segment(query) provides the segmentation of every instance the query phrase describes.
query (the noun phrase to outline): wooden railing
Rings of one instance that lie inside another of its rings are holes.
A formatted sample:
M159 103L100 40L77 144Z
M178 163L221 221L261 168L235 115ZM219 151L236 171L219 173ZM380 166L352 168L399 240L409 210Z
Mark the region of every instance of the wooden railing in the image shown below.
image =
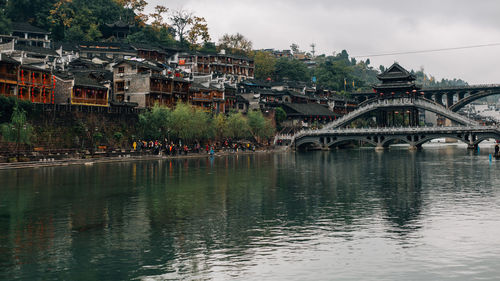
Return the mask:
M102 99L94 98L77 97L73 97L72 100L71 100L73 104L78 104L97 105L108 105L108 102L106 98Z

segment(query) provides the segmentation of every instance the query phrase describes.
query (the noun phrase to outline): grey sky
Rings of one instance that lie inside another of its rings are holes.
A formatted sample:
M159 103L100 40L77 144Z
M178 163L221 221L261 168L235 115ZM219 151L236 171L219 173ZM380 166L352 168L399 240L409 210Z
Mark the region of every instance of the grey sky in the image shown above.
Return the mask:
M313 1L283 0L257 0L247 1L221 0L213 1L191 0L177 1L150 0L150 7L161 4L172 9L183 8L207 19L212 37L215 42L223 34L240 32L252 41L256 49L268 48L287 49L293 43L297 43L303 50L310 51L309 45L314 42L317 46L318 53L330 54L346 49L350 55L361 55L433 49L495 43L500 43L500 2L491 0L472 1L468 0L413 1L379 0L360 0L338 1L317 0ZM403 67L417 69L423 66L427 73L433 74L437 78L461 78L473 84L490 83L500 83L500 46L430 53L370 58L373 66L377 68L380 64L388 66L397 60Z

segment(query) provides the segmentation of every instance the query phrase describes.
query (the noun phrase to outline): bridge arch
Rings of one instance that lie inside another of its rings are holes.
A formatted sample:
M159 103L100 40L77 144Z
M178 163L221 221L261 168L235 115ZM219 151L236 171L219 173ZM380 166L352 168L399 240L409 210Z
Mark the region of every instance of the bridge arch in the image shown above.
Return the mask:
M425 137L414 143L417 147L421 147L424 144L431 142L432 140L444 138L450 139L454 139L465 144L468 144L466 139L465 138L461 136L450 135L446 134L448 135L434 135L427 137Z
M500 90L495 90L497 91L481 91L472 95L465 96L465 97L457 102L448 108L452 111L456 112L463 108L464 107L468 104L476 100L486 97L496 95L500 95Z
M412 141L411 139L409 140L404 136L395 136L393 137L388 138L383 142L381 144L382 146L387 148L388 147L392 144L393 144L397 141L403 142L403 143L411 145Z
M328 146L326 147L332 148L337 147L344 143L347 143L355 141L361 141L369 144L375 147L379 144L375 141L373 139L361 136L350 136L348 137L343 137L332 139L332 141L326 144Z
M319 148L320 148L324 145L319 141L319 137L314 138L310 137L305 137L295 141L295 148L299 150L307 150L308 147Z
M486 134L482 135L478 135L476 140L473 143L474 146L476 146L480 144L482 142L490 139L494 139L498 140L500 139L500 135L498 134Z

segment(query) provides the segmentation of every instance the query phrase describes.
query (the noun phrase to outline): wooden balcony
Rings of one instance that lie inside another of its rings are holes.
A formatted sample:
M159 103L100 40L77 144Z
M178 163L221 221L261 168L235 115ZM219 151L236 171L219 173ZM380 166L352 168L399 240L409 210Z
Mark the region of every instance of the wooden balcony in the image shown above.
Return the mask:
M71 98L71 103L74 104L88 105L101 106L108 106L108 95L107 90L99 90L83 88L77 88L73 90Z
M152 92L168 93L171 94L172 92L172 87L171 85L167 85L161 84L160 85L156 84L157 85L151 85L150 90Z
M0 80L10 81L14 81L17 82L17 74L5 73L0 73Z
M108 106L108 103L107 98L100 98L102 99L94 98L76 97L72 97L71 102L73 104L92 105L104 106Z

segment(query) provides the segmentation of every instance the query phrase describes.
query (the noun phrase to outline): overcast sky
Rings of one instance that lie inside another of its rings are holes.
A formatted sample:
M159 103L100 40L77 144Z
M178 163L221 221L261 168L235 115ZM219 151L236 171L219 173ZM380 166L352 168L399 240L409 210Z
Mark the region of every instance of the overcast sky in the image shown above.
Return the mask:
M434 49L500 43L500 0L442 0L438 1L354 0L345 1L329 0L300 1L296 0L256 0L246 1L224 0L149 0L151 10L157 3L172 9L186 9L206 18L214 42L225 33L241 33L252 41L255 49L273 48L278 49L288 49L292 43L297 43L302 50L310 51L311 42L316 44L317 54L330 54L346 49L351 56ZM422 67L437 78L461 78L472 84L493 83L500 83L500 46L418 54L377 57L370 57L372 65L378 68L379 65L389 66L395 61L399 62L403 67L416 70Z

